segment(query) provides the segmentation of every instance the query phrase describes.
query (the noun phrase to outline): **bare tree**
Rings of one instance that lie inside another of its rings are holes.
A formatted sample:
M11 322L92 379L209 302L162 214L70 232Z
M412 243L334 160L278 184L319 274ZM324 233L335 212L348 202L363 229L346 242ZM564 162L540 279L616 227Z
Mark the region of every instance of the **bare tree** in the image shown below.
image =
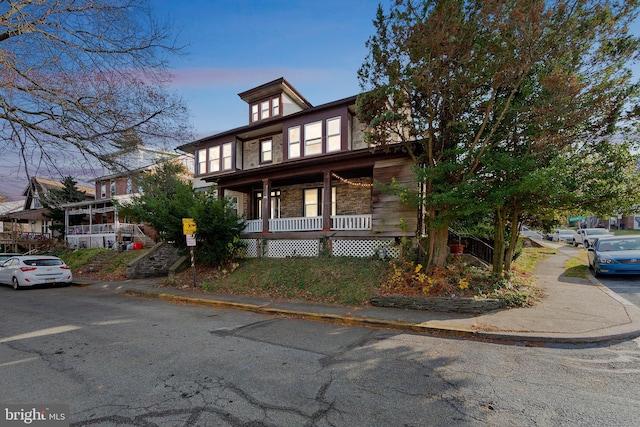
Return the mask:
M181 99L167 90L166 84L170 78L167 68L167 57L182 53L182 47L177 45L170 24L156 21L145 0L0 0L0 155L18 155L28 174L30 165L58 170L62 159L78 158L87 163L97 163L115 169L117 160L109 156L112 152L135 147L141 144L167 148L190 137L186 108Z

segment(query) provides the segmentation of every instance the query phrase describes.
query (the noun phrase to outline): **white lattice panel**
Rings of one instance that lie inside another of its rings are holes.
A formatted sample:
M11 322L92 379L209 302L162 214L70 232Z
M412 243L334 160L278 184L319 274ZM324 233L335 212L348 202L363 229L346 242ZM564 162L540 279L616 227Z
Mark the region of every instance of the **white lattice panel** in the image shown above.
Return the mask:
M312 257L319 255L319 240L269 240L267 246L267 257L291 257L295 256Z
M399 248L395 246L393 240L332 240L332 252L333 256L371 257L376 254L385 258L397 258L399 254Z
M248 257L257 257L258 255L258 241L255 239L241 239L242 243L246 244L245 251L245 256Z

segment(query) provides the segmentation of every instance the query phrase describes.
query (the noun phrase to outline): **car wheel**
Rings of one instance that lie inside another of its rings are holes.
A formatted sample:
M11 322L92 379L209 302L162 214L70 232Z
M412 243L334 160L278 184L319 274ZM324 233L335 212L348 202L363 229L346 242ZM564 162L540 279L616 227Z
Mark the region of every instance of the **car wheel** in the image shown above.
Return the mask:
M573 240L573 246L576 247L578 246L578 244L576 240Z
M20 288L20 286L17 278L15 277L13 277L12 282L14 290L19 290Z
M589 247L589 243L586 239L583 243L585 249L587 249Z

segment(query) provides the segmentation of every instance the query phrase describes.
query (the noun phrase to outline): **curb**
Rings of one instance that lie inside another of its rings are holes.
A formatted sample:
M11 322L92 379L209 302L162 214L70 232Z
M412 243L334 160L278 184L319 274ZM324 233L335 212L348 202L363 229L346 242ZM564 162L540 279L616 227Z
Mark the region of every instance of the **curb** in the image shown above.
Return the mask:
M364 317L349 316L265 307L254 304L215 300L204 298L190 297L166 293L162 293L125 289L126 295L163 299L163 300L226 308L276 316L290 316L304 319L359 326L383 328L421 333L437 337L445 337L508 344L528 346L559 345L567 345L582 346L598 344L608 344L633 339L640 337L640 329L597 336L556 336L535 334L531 335L505 332L493 332L439 325L425 325L413 322L386 320Z

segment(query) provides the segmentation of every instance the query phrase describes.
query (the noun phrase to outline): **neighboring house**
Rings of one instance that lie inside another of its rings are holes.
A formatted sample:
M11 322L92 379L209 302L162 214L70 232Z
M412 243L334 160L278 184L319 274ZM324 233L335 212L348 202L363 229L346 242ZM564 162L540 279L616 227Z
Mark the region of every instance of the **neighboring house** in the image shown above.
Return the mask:
M1 214L2 218L2 226L0 236L0 244L11 247L13 251L28 251L34 249L42 242L57 237L51 233L51 219L45 215L48 211L43 204L51 190L61 190L64 186L60 182L38 177L32 177L29 184L23 192L24 201L7 203L21 204L21 208L15 208ZM81 186L76 187L81 191L85 191L88 198L93 198L94 194L93 188Z
M239 214L248 219L245 234L249 256L316 256L323 248L335 255L368 256L378 253L396 256L400 237L416 237L420 217L417 208L401 203L398 197L384 193L379 184L391 184L392 180L399 184L417 188L411 160L400 144L390 145L387 150L370 148L363 140L364 125L355 115L356 96L313 107L284 77L239 94L240 98L248 104L248 125L213 135L177 148L194 155L195 179L217 186L218 196L231 198Z
M143 224L132 222L127 218L119 217L115 203L125 204L135 195L139 194L138 181L140 175L152 170L159 161L167 159L175 159L182 162L187 167L190 179L192 175L193 161L190 156L186 156L162 150L157 150L143 147L132 151L123 151L114 154L127 169L125 172L113 172L95 179L95 196L92 200L65 204L65 238L69 247L76 248L113 248L135 243L139 243L143 246L150 246L154 244L155 230Z

